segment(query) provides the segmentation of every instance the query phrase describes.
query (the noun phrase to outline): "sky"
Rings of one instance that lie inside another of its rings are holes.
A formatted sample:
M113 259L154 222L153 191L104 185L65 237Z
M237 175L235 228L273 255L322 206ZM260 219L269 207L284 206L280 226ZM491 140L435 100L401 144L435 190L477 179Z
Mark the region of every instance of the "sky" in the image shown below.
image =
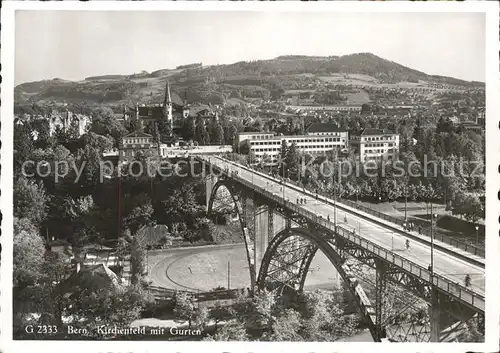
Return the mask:
M256 12L130 11L16 11L15 68L15 84L57 78L72 80L80 80L89 76L108 74L131 74L135 72L174 68L179 65L201 62L205 65L274 58L280 55L310 55L323 56L370 52L381 57L429 74L449 76L466 80L485 81L485 13L346 13L324 12Z

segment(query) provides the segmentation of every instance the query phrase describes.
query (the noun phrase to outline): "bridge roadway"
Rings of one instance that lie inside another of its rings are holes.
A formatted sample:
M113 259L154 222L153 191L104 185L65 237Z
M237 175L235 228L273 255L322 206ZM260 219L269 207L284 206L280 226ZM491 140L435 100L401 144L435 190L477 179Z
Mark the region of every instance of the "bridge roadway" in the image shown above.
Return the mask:
M389 231L384 227L370 220L340 209L321 200L316 200L307 193L297 190L297 187L284 185L284 193L280 183L237 164L215 156L210 157L200 156L206 161L222 169L228 168L230 174L233 170L238 172L237 176L256 186L257 192L259 187L281 198L285 195L285 199L296 204L296 198L306 198L306 204L296 205L326 219L329 214L332 225L334 221L334 212L336 208L336 220L338 225L346 228L355 229L357 235L376 244L389 252L399 255L408 261L427 269L431 262L431 249L429 245L421 243L399 233ZM433 253L434 273L457 285L464 287L465 274L469 274L471 278L471 285L466 289L479 298L483 298L483 302L476 307L484 312L485 276L485 269L467 262L450 253L434 249ZM406 239L410 240L410 249L406 250ZM346 217L348 222L343 222Z

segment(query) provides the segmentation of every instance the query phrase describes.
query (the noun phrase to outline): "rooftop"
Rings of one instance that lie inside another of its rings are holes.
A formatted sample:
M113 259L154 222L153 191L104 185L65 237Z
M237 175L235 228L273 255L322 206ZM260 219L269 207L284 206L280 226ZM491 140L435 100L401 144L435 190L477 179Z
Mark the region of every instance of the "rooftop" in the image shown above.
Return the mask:
M104 264L99 264L95 265L83 266L79 272L74 272L66 279L60 282L57 289L64 294L69 295L75 292L80 288L87 288L93 291L99 291L105 289L115 288L120 286L120 278Z
M267 135L271 134L272 135L275 133L269 132L239 132L238 135Z
M330 123L313 123L307 130L308 133L329 132L345 132L348 130L339 128L335 125Z
M137 131L136 131L124 136L124 138L127 137L143 137L152 138L153 136L149 134L143 132Z
M158 104L159 105L139 106L138 109L138 113L139 117L149 117L157 119L161 119L163 116L163 106Z
M269 138L261 140L251 140L257 142L282 140L285 139L309 139L328 138L333 136L322 135L324 136L308 135L282 135L280 136L274 136L271 138ZM340 132L348 132L344 130Z
M390 135L394 134L394 132L387 129L381 129L367 128L360 134L365 136L368 135Z

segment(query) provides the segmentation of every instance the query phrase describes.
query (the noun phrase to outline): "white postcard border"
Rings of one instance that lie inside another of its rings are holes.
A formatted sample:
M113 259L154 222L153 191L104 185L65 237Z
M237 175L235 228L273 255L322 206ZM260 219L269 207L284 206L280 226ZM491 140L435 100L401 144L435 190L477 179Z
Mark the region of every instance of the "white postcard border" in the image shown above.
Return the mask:
M2 46L1 57L2 67L1 114L2 120L1 139L2 143L1 154L2 171L1 178L2 235L0 239L2 246L0 273L0 350L7 352L52 352L56 351L95 352L227 352L249 352L262 351L285 352L356 352L360 351L385 352L415 351L432 352L497 351L499 346L500 280L498 259L500 255L499 226L500 207L497 195L500 188L499 164L500 160L499 100L500 96L499 55L499 11L497 2L398 2L355 2L347 1L305 2L161 2L157 1L143 2L23 2L7 1L2 4L1 19L2 27L1 36ZM319 11L354 12L481 12L486 13L487 44L486 49L486 142L487 146L486 193L486 269L486 342L478 344L470 343L447 343L403 344L345 343L309 343L214 342L107 341L90 342L86 341L12 341L12 264L13 202L12 198L13 138L14 36L14 14L16 10L73 10L96 11L100 10L129 11L272 11L314 12Z

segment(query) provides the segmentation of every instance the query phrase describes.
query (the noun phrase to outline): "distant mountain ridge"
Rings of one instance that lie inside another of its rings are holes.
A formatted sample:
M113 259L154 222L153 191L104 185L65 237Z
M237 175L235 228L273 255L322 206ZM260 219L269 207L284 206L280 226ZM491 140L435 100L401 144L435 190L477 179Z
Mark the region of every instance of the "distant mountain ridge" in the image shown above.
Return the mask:
M113 74L88 77L81 81L70 81L57 79L23 83L15 87L15 102L19 104L51 101L56 102L68 101L79 102L89 101L98 104L125 104L133 102L159 102L166 79L171 82L175 91L182 97L181 91L189 92L191 100L203 100L215 96L219 97L214 101L225 100L235 89L244 92L246 96L269 91L283 82L300 81L300 75L307 74L319 76L358 74L372 77L375 83L394 84L401 82L436 84L460 86L471 88L483 88L485 83L466 81L450 77L428 74L379 57L370 53L358 53L348 55L327 57L299 55L282 55L270 60L241 61L231 64L203 66L199 63L180 65L173 69L160 69L151 73L144 71L130 75L121 75Z

